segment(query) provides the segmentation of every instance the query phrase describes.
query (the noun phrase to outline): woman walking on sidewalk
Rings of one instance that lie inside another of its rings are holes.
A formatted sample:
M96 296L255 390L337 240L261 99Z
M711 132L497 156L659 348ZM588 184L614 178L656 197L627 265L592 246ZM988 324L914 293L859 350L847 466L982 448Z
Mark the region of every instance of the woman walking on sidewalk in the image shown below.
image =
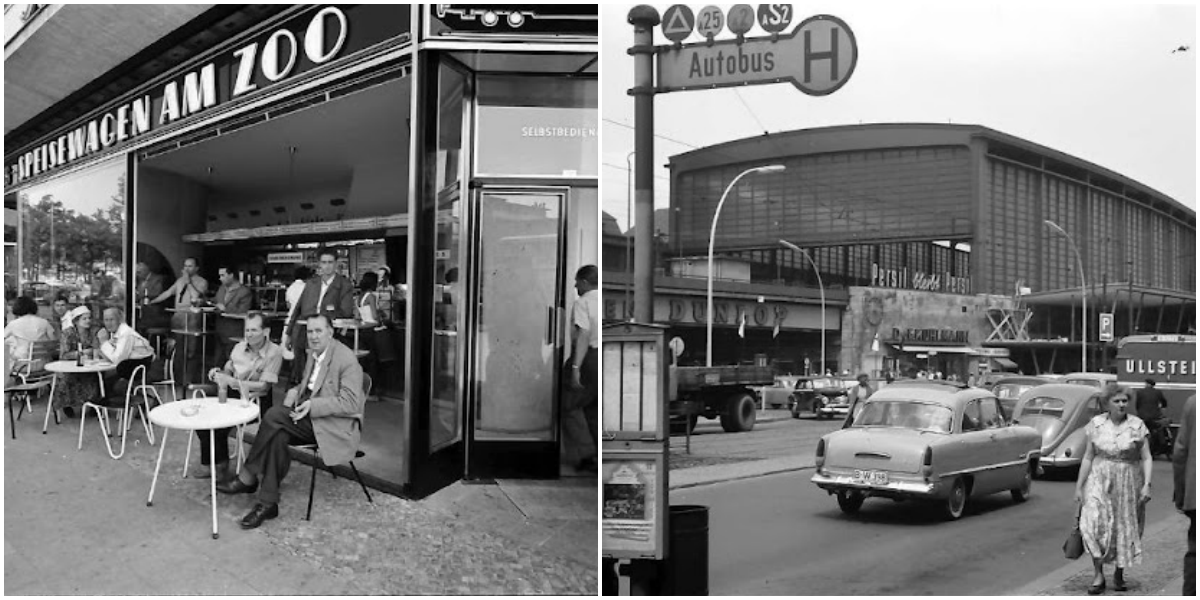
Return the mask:
M1107 589L1102 565L1115 562L1114 591L1125 591L1124 568L1141 563L1142 546L1141 539L1145 521L1145 503L1149 501L1152 461L1148 444L1149 431L1143 421L1136 416L1128 414L1129 395L1123 388L1111 384L1102 395L1108 406L1108 412L1093 418L1085 428L1088 442L1080 468L1075 495L1076 502L1081 503L1080 528L1086 550L1092 558L1095 575L1087 594L1096 595Z

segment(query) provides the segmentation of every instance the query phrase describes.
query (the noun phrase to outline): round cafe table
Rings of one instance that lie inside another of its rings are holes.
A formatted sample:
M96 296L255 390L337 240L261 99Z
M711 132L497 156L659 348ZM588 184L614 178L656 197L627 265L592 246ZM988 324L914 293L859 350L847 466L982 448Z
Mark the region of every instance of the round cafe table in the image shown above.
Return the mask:
M164 428L158 457L146 506L152 506L154 492L166 444L167 435L171 429L191 431L202 430L209 430L210 446L210 465L216 465L214 430L247 424L259 417L259 409L254 403L240 399L230 399L224 403L219 403L216 398L198 397L159 405L150 411L149 417L151 422ZM213 540L218 538L216 475L211 478L212 516Z
M105 359L85 359L82 366L76 364L76 360L62 360L50 362L44 366L45 370L54 373L51 384L50 398L47 404L46 415L44 421L42 434L46 434L50 415L53 411L53 399L59 374L96 373L99 380L100 390L100 397L104 398L104 382L102 373L108 371L116 369L116 365ZM56 415L56 423L58 422Z

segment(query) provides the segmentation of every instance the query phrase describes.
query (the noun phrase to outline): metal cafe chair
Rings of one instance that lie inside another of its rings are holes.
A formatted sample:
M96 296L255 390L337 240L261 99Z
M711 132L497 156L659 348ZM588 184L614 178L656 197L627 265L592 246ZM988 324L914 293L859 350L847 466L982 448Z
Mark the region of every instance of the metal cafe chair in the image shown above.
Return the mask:
M148 405L149 399L145 392L146 384L145 377L146 369L145 365L140 365L132 372L125 390L123 401L117 393L111 393L106 397L84 403L82 410L77 450L82 450L83 433L89 409L95 411L110 456L114 459L120 459L125 451L128 430L131 424L132 410L137 409L140 413L142 423L149 443L154 446L155 438L148 420ZM111 435L108 425L108 410L118 410L118 426L121 431L121 445L119 453L114 453L110 439ZM140 390L140 399L136 398ZM140 384L134 385L140 379Z
M54 340L41 340L29 342L27 354L15 358L10 374L15 381L20 381L20 386L36 386L35 390L42 388L41 381L48 385L53 380L53 374L44 369L45 364L56 359L58 350L58 342ZM23 412L32 412L32 393L19 391L16 387L10 388L6 386L6 394L11 391L16 396L9 399L19 399L24 401Z
M316 474L319 464L323 464L317 444L304 444L294 446L299 449L307 450L313 453L313 457L308 503L305 520L311 521L311 516L315 487ZM352 459L349 465L358 483L366 496L368 502L374 503ZM363 379L364 397L369 396L372 386L372 380L369 374L363 373ZM356 449L355 459L365 456L364 452ZM331 474L335 479L337 474L330 469Z
M151 382L139 387L134 393L145 391L153 394L155 399L158 404L163 404L163 400L158 391L158 386L169 386L172 398L172 402L177 401L176 382L174 372L174 368L176 353L176 340L172 338L167 338L164 344L163 379Z
M4 389L10 422L10 431L12 439L16 439L15 428L15 421L27 410L32 413L31 396L38 394L52 383L53 374L45 371L31 373L27 367L33 363L31 358L23 364L17 363L8 375L8 380L12 385L6 385ZM13 413L13 402L20 404L20 409L14 419ZM31 357L34 352L31 346Z

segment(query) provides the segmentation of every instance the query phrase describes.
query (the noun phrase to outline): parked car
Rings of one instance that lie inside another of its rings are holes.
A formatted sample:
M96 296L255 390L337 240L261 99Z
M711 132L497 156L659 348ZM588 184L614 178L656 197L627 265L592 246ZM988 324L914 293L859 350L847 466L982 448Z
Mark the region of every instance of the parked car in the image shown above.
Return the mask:
M802 376L790 375L784 375L780 376L776 376L774 383L770 386L763 386L755 390L761 405L766 408L775 408L786 407L790 406L792 393L798 382L804 379Z
M1062 378L1062 383L1085 385L1102 390L1108 383L1115 383L1118 377L1114 374L1097 372L1074 372L1066 374Z
M793 418L799 418L802 412L812 413L816 418L823 419L838 416L844 417L848 413L849 405L847 391L841 379L831 377L801 378L793 392L790 408Z
M1024 502L1030 495L1033 476L1038 466L1042 437L1033 427L1010 424L1003 415L998 400L991 392L957 382L922 380L897 381L873 394L852 426L826 435L817 444L814 483L835 497L843 513L856 514L868 497L927 500L940 503L945 516L952 521L961 517L969 499L1009 490L1015 502Z
M1050 383L1049 379L1039 376L1010 375L999 379L991 386L990 391L999 399L1004 410L1004 414L1011 417L1018 399L1022 394L1033 387Z
M989 372L981 375L977 378L976 387L987 389L991 389L998 380L1007 377L1017 376L1019 374L1007 372Z
M1035 387L1024 392L1018 400L1012 419L1022 425L1033 427L1042 437L1040 464L1044 470L1076 468L1080 465L1086 446L1085 425L1094 417L1106 411L1097 388L1087 385L1059 383L1053 383Z

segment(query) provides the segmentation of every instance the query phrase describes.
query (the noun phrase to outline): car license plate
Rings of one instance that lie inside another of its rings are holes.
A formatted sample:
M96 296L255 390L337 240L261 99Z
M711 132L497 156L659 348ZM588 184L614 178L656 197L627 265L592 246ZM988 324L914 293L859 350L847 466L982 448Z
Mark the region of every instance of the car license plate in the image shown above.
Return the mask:
M855 482L871 485L887 485L888 481L888 476L887 472L881 471L870 471L854 470L854 478Z

